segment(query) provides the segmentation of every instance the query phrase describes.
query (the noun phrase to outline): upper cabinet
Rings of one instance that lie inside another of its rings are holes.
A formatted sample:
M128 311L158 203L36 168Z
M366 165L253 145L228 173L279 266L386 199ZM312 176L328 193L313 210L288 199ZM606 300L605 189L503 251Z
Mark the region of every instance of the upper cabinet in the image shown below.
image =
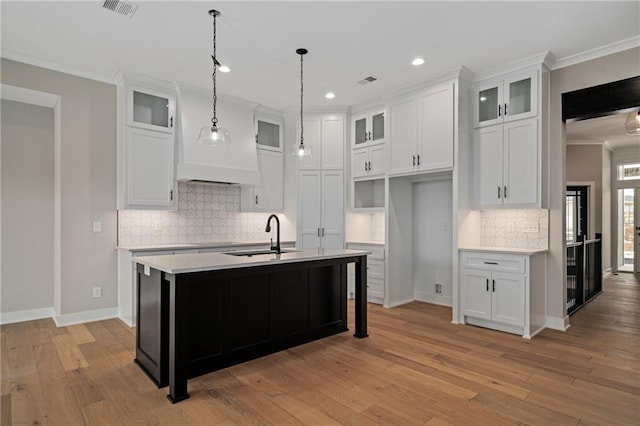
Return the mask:
M128 86L127 97L127 124L128 126L169 133L174 133L175 95L161 92L136 86Z
M303 121L304 129L304 145L311 148L312 155L298 158L298 169L303 170L344 170L345 122L345 114L331 114L313 115L309 114Z
M385 113L384 108L369 111L355 115L352 120L352 148L362 147L373 144L380 144L385 142Z
M149 209L172 210L177 209L176 196L177 185L175 178L175 148L174 115L176 108L176 89L171 83L146 78L123 76L118 85L118 209Z
M512 73L505 77L497 78L485 81L475 86L474 91L474 127L480 127L533 117L537 115L537 101L538 95L537 80L537 69Z
M257 153L258 165L260 175L261 183L256 185L241 186L241 212L278 212L283 210L283 157L282 153L266 150L259 149Z
M273 117L265 114L255 114L255 121L256 148L280 152L283 152L283 120L277 117Z
M454 144L454 120L455 116L454 93L454 83L448 83L427 88L417 94L399 99L389 104L389 132L390 136L389 159L390 173L406 173L431 171L453 168Z

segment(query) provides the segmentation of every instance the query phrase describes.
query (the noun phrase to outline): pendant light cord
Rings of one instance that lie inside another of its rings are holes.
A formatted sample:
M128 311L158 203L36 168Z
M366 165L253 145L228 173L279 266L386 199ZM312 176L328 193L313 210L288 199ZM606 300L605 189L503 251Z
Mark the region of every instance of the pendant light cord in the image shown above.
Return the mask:
M217 101L216 82L216 67L217 69L216 62L217 62L216 57L216 14L213 14L213 53L212 57L213 65L212 79L213 85L213 103L212 101L213 116L211 121L212 123L212 127L217 127L216 105Z
M303 59L304 53L300 54L300 85L301 89L300 94L300 130L301 128L300 135L300 145L302 146L304 145L303 141L304 139L303 135L304 131L303 120L303 87L304 89L303 82Z

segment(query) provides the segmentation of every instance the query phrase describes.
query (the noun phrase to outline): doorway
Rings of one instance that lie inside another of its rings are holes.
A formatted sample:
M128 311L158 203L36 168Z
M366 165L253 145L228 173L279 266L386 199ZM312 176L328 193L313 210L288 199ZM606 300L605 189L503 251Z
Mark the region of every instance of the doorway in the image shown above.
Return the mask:
M619 261L618 270L622 272L627 272L640 273L640 188L626 188L618 190L618 257Z
M588 199L589 195L589 186L567 186L566 191L566 243L573 243L587 239L589 234L589 203Z

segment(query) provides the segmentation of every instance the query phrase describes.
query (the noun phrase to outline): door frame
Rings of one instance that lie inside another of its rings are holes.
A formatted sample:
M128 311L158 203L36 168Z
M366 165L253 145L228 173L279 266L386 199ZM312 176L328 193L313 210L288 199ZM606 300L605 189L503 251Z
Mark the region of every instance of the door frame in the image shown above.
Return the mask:
M567 181L565 184L565 198L566 196L566 187L571 186L584 186L588 187L588 226L589 232L594 236L596 231L595 224L595 185L595 181ZM565 210L565 216L566 214L566 208Z
M42 315L35 319L32 312L28 318L19 314L15 315L2 316L0 320L2 324L50 317L57 318L61 311L61 186L61 97L58 95L4 84L0 84L0 99L24 103L53 109L54 118L53 123L54 129L54 221L53 264L54 272L53 305L51 315ZM2 268L0 255L0 270ZM1 219L1 208L0 210L0 221Z

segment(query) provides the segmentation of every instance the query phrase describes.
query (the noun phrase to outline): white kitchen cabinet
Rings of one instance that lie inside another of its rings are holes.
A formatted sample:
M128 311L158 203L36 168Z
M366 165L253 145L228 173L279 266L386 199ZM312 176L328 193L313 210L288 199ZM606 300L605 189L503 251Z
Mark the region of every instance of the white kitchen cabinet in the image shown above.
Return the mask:
M379 304L383 304L385 288L385 269L384 262L385 248L384 244L373 244L349 242L345 245L347 249L362 250L371 252L367 259L367 298L368 302ZM351 263L348 267L348 285L349 297L353 298L355 294L355 267Z
M539 154L538 150L539 146L537 131L538 127L537 118L519 120L499 125L484 127L475 131L474 146L475 190L478 207L491 206L514 206L523 207L530 206L534 207L540 205L540 197Z
M259 149L274 151L279 152L283 152L283 121L281 118L265 114L256 113L254 117L255 121L256 147Z
M171 93L158 91L133 85L128 85L127 94L127 126L136 127L154 131L169 133L174 133L175 95Z
M453 168L454 150L454 120L455 116L454 93L454 83L449 83L428 88L413 96L399 100L390 104L389 109L389 127L390 141L389 156L390 172L396 174L405 172L430 171Z
M304 127L304 142L305 146L310 147L312 152L312 156L302 157L298 158L298 168L301 170L312 170L316 169L329 170L344 170L345 114L323 114L321 115L307 115L303 121Z
M353 149L375 144L383 144L385 141L385 113L384 108L371 110L355 115L352 120L352 147Z
M351 189L352 197L352 209L357 212L383 212L385 207L385 179L382 178L375 179L353 180Z
M342 171L331 171L311 170L299 172L299 186L298 247L303 249L314 248L344 248L344 177Z
M460 289L461 323L467 323L522 335L527 339L545 327L546 293L545 284L546 255L543 251L513 254L488 251L462 250L460 256Z
M175 208L175 196L176 186L174 170L174 134L154 131L133 127L129 127L126 131L126 203L125 208Z
M384 175L386 168L386 146L383 144L379 144L366 147L354 149L352 152L352 166L351 170L352 174L352 178L369 177L373 176Z
M480 82L474 86L474 127L488 126L505 122L533 117L537 116L538 83L537 68L533 68L511 73L493 79Z
M260 184L252 185L242 186L241 191L241 211L246 212L279 212L283 210L283 153L269 150L258 149L257 153L258 167L260 175Z

